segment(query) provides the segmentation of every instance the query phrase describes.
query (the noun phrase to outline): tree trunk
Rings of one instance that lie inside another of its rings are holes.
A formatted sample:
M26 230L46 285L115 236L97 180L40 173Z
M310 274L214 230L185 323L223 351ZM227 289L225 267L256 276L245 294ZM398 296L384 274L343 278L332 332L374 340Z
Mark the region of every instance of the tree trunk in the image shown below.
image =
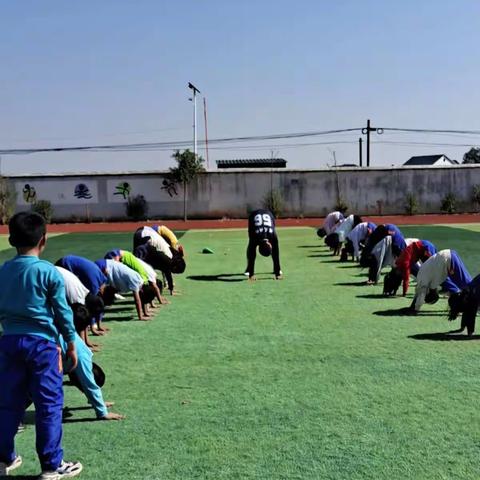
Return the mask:
M185 181L183 186L184 188L184 220L186 223L187 219L187 184Z

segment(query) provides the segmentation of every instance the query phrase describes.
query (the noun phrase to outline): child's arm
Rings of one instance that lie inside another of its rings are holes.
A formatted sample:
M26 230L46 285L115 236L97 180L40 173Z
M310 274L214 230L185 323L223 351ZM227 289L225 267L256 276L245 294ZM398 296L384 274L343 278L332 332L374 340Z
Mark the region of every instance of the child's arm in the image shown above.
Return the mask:
M71 370L75 369L78 361L74 342L76 333L73 322L73 313L66 299L65 288L63 279L56 269L52 266L51 276L49 279L49 299L54 313L55 323L59 330L63 338L67 344L66 355L71 361Z
M134 300L138 318L140 320L144 320L143 314L142 305L139 293L138 291L133 291Z
M93 375L91 353L87 355L79 354L79 362L75 374L89 402L94 409L98 419L120 419L125 418L117 414L109 414L107 407L104 401L101 389L96 383ZM81 351L81 345L78 350Z

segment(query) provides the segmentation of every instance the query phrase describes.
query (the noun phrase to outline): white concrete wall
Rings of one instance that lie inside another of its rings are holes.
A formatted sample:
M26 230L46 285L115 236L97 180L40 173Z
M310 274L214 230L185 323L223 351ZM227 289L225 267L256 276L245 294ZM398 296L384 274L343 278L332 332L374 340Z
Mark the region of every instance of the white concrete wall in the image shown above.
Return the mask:
M455 193L459 201L459 211L470 211L474 209L471 200L473 186L480 183L480 165L463 165L444 167L409 167L367 169L351 168L312 170L268 170L253 171L235 170L202 173L189 188L189 218L245 217L249 209L260 206L265 195L272 187L281 191L284 201L284 216L323 216L334 208L338 197L338 191L351 210L361 214L400 214L405 212L405 197L409 193L416 195L422 213L439 213L442 198L449 192ZM47 176L33 176L11 177L17 193L17 210L24 210L35 198L52 201L54 209L54 219L59 220L79 220L89 216L94 219L114 219L125 218L125 203L128 195L143 194L149 204L149 218L181 218L183 210L183 192L180 186L168 189L168 173L142 174L133 173L114 175Z

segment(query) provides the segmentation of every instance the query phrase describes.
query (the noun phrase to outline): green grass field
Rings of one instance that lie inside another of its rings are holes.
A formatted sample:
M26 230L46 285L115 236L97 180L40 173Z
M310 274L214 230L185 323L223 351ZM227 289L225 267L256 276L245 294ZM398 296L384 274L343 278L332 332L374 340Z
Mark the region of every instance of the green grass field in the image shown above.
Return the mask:
M258 282L250 283L244 278L246 231L188 231L181 240L188 254L187 272L175 280L183 296L173 297L152 322L135 322L131 304L115 305L105 321L112 331L100 341L104 347L94 358L107 370L104 398L117 402L113 410L128 415L124 422L97 422L81 394L72 387L66 387L66 404L73 409L64 429L65 457L84 462L83 479L339 479L480 479L480 425L478 411L480 392L480 342L453 337L450 342L435 334L455 327L446 320L445 298L433 306L425 306L418 317L379 316L372 312L409 305L411 298L380 298L382 287L345 286L366 280L359 268L334 261L311 228L292 228L279 230L284 281L273 281L270 259L257 259ZM440 248L452 248L458 251L474 276L480 267L479 227L402 227L406 236L430 239ZM70 234L51 238L44 258L54 261L68 252L95 258L114 247L130 248L131 234ZM33 475L40 472L34 449L33 412L27 412L28 430L17 437L17 449L25 461L17 475ZM2 238L0 261L13 255ZM204 245L214 249L214 255L199 254Z

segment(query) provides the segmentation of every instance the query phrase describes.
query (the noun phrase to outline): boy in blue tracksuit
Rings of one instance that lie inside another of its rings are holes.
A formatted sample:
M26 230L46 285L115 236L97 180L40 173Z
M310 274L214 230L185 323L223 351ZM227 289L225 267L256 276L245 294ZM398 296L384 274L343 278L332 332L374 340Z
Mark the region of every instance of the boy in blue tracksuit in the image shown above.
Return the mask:
M66 302L64 285L62 277L51 263L38 259L46 244L46 225L42 216L29 212L20 212L9 221L10 244L17 248L17 256L0 267L0 319L3 329L3 335L0 339L0 476L5 475L22 464L21 457L16 454L14 447L14 438L24 413L28 398L32 397L36 412L36 446L42 470L41 479L69 478L78 475L83 468L79 462L64 462L61 441L62 437L63 379L62 361L57 343L61 332L67 344L66 356L72 361L72 368L76 368L77 358L74 341L75 333L72 318L72 311Z

